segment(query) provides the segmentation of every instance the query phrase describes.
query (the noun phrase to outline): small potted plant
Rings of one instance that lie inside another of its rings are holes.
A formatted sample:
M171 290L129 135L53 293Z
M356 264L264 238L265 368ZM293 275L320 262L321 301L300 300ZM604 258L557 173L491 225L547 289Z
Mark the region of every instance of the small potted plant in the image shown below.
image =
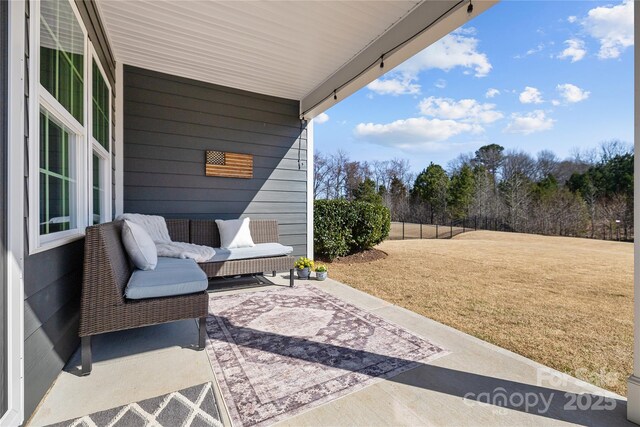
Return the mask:
M299 279L305 280L309 278L311 269L313 269L314 265L313 260L305 257L299 257L294 266L295 266L297 275Z
M316 266L315 271L316 275L316 279L319 281L324 281L327 277L328 273L328 269L325 265L319 264L321 265Z

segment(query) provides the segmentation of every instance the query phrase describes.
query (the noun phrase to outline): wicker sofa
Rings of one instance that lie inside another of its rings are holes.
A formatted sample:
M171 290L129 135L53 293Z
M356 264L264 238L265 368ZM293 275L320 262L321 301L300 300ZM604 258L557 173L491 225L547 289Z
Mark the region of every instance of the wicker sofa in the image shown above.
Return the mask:
M201 263L199 265L209 278L247 274L272 273L273 277L278 272L290 272L290 287L294 282L294 273L293 266L296 258L286 255L274 256ZM220 237L217 225L214 220L166 219L170 236L173 241L186 242L216 248L220 247ZM251 236L255 244L278 242L279 238L278 224L276 220L250 220L250 226Z
M86 228L85 250L79 335L81 339L82 375L88 375L91 371L92 360L91 349L91 336L103 333L194 318L199 320L199 349L203 349L205 344L205 326L208 309L208 295L206 291L190 294L165 297L131 300L124 298L125 290L134 268L126 253L121 239L122 229L122 222L116 221Z
M199 319L199 337L198 350L205 347L205 327L208 310L208 295L206 291L182 295L141 299L126 299L124 293L134 268L122 244L122 221L116 221L89 227L86 231L79 334L81 341L82 375L89 375L92 366L91 337L99 334L186 319ZM197 264L210 277L271 272L290 271L290 286L293 286L293 270L294 258L290 256L230 260ZM166 220L172 240L187 242L216 247L220 247L220 238L215 221L199 220ZM276 221L258 221L250 222L252 236L255 243L278 242L278 227Z

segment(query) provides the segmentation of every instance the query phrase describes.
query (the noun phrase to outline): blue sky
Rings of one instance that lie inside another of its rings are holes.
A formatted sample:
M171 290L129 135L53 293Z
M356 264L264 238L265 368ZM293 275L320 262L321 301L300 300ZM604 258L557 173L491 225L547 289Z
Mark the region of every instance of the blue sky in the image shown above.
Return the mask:
M586 149L598 146L603 140L618 139L633 144L633 1L612 2L560 1L503 1L462 27L332 108L315 121L315 149L329 154L343 148L355 160L386 160L397 157L410 159L412 170L417 173L432 161L444 166L459 154L473 151L487 143L498 143L509 149L520 149L534 154L544 149L551 149L561 158L568 157L575 147Z

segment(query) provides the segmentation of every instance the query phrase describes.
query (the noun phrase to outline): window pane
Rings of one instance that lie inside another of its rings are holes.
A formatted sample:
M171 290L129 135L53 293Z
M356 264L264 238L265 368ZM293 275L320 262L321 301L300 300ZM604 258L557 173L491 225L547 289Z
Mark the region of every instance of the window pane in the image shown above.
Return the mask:
M75 195L76 183L73 171L74 159L74 149L73 138L70 132L53 120L46 111L42 111L40 117L40 234L44 235L76 228L76 199Z
M94 59L92 69L93 82L92 87L93 109L92 118L93 116L93 136L108 152L109 148L109 89Z
M104 160L102 159L94 153L92 162L93 176L93 189L92 193L93 201L93 225L98 224L102 222L102 215L104 208L104 183L102 177L103 176Z
M46 90L60 102L64 108L83 125L83 93L84 35L68 0L41 0L40 38L40 82Z

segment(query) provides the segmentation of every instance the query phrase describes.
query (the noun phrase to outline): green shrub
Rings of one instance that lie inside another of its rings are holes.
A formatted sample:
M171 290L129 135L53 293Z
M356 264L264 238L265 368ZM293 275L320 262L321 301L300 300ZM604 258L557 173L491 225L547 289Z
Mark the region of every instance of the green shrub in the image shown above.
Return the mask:
M331 260L339 256L348 255L352 239L351 232L351 225L355 221L352 217L353 212L350 208L350 202L343 200L317 200L314 204L314 247L316 255L325 257Z
M382 205L359 201L361 202L351 202L351 206L355 213L355 221L352 227L352 236L353 240L351 250L352 252L362 250L369 249L383 241L388 237L390 229L390 210Z
M316 256L324 257L330 260L372 247L381 242L388 236L390 227L390 211L384 206L361 201L350 202L345 200L317 200L314 205L314 243Z

